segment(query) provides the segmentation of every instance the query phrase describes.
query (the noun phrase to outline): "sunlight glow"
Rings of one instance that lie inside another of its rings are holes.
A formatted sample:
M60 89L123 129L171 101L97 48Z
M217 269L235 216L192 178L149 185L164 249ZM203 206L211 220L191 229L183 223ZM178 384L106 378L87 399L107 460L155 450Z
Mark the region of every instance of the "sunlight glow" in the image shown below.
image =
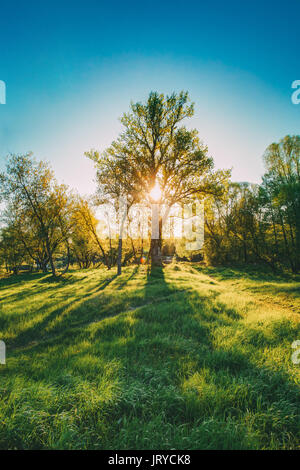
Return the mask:
M152 199L157 202L161 199L161 195L162 195L160 186L159 185L158 181L156 181L154 186L150 192L149 194Z

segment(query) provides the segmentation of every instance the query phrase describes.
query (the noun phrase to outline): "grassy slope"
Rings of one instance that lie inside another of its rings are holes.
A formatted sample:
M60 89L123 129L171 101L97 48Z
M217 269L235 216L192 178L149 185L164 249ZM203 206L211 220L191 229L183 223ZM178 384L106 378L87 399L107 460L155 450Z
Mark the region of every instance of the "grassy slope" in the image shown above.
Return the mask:
M202 269L196 266L170 265L162 271L158 270L149 278L144 268L126 268L119 279L112 272L93 270L70 273L66 279L54 282L46 275L35 274L1 280L0 338L7 342L7 365L0 365L0 448L34 448L179 449L300 448L300 367L291 362L291 343L300 337L299 314L300 310L299 279L285 278L227 269Z

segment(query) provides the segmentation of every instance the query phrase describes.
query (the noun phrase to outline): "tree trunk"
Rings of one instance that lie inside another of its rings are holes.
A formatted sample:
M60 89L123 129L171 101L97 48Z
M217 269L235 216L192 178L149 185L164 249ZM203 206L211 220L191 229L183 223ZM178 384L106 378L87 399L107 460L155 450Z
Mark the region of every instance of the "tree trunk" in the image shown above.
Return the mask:
M67 245L67 263L65 268L61 274L60 274L61 276L65 274L68 270L70 265L70 248L68 242Z
M120 235L118 243L118 248L117 265L117 274L118 276L121 275L122 267L122 238Z
M56 277L56 272L53 259L51 250L50 248L50 244L48 238L46 240L47 255L48 254L50 265L53 277Z
M244 261L246 264L248 259L247 254L247 246L245 240L243 240L243 249Z
M293 273L295 270L293 262L291 257L290 254L289 246L286 234L283 218L281 213L279 209L279 213L284 239L286 251L287 256L290 263L291 269Z
M41 270L45 273L49 272L48 271L47 266L47 261L42 261L44 262L39 263L39 266Z
M162 264L161 248L161 244L159 239L151 239L151 246L150 250L151 254L151 265L156 266L161 266Z
M152 204L152 223L151 244L150 248L151 260L151 266L162 266L162 256L161 252L162 244L162 221L161 217L159 204Z
M126 217L128 214L128 210L127 201L125 204L125 210L123 206L124 211L121 216L121 222L119 232L118 248L117 263L117 276L121 275L122 269L122 251L123 245L122 240L123 242L123 236L124 228Z

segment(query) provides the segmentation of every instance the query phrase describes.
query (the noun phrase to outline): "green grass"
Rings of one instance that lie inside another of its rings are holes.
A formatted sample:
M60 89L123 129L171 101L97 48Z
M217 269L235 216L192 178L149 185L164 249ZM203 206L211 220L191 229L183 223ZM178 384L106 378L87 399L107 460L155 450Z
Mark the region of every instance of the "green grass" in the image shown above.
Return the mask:
M27 274L0 280L1 297L0 308L0 338L7 343L7 364L0 366L0 449L278 449L300 449L300 366L291 362L291 343L300 337L300 307L299 278L290 276L281 277L252 270L202 268L198 265L171 264L148 275L145 268L127 267L121 277L115 277L115 271L93 270L72 272L63 280L53 281L49 275Z

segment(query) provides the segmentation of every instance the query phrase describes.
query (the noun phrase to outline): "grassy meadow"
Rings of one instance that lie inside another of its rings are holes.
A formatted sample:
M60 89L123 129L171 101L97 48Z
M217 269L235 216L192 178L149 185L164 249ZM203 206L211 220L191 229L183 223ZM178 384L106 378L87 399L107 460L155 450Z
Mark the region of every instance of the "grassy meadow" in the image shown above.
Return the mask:
M114 269L72 271L58 281L45 274L24 274L0 279L0 338L7 344L7 364L0 366L0 449L300 449L300 366L291 362L291 343L300 338L300 307L299 276L273 274L256 270L232 268L206 268L200 265L172 263L163 268L157 268L149 275L146 267L126 267L118 278Z

